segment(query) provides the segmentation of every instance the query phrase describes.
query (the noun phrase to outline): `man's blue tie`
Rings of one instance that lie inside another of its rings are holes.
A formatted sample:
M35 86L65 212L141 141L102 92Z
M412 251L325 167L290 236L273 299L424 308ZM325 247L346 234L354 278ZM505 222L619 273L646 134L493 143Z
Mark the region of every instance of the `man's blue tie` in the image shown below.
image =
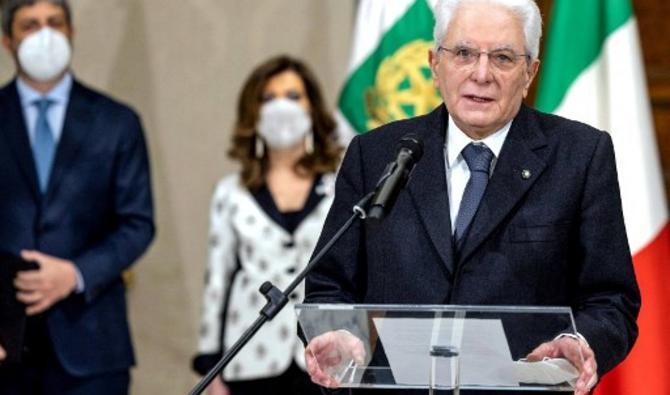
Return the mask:
M470 171L470 177L466 185L462 198L456 220L454 237L457 250L459 249L475 214L485 190L488 182L491 163L494 155L490 149L484 145L478 145L470 143L463 149L461 153L467 164Z
M33 101L38 110L38 114L35 129L35 134L33 144L33 151L37 172L40 190L43 194L46 192L55 153L55 140L51 129L48 122L47 115L48 110L53 101L45 98Z

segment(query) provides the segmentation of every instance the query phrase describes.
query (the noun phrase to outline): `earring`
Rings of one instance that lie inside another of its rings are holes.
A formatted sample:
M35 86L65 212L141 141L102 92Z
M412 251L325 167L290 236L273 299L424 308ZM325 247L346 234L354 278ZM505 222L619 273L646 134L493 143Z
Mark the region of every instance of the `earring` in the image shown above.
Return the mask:
M256 135L255 140L255 154L256 158L261 159L263 158L265 150L264 143L260 137L261 136Z
M304 142L304 146L306 154L313 154L314 152L314 136L312 131L309 131L305 137Z

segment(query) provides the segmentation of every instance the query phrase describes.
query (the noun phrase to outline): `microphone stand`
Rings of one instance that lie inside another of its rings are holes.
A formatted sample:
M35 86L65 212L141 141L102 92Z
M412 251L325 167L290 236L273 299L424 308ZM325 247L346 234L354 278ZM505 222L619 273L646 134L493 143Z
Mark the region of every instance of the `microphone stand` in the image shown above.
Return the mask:
M261 286L259 290L267 300L267 304L262 308L257 319L225 353L221 359L197 384L188 395L200 395L216 376L221 373L228 364L259 330L265 323L273 318L284 308L288 301L288 296L304 279L309 272L331 248L350 227L356 219L364 219L367 217L366 208L376 191L376 190L364 196L353 208L353 214L328 242L323 247L297 276L291 284L283 291L280 290L269 281L264 282ZM389 171L387 173L378 184L381 184L389 175Z

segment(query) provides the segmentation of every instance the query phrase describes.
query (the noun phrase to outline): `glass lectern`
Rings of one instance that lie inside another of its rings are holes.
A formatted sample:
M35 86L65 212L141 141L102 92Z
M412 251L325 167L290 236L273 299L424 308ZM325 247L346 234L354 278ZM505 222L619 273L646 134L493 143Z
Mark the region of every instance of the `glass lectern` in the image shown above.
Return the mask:
M561 334L576 334L572 311L566 307L489 306L420 305L365 305L301 304L296 307L300 327L307 341L328 341L329 347L317 355L313 354L322 370L337 380L343 388L417 388L429 390L452 390L457 394L460 389L498 390L572 391L578 375L577 370L565 359L553 359L531 362L525 360L526 355L544 342L549 341Z

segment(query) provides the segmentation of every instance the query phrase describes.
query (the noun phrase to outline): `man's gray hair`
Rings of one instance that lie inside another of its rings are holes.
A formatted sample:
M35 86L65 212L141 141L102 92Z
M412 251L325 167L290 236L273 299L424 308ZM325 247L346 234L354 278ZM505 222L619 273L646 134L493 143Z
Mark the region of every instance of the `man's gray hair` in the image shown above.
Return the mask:
M40 2L45 1L55 5L61 7L64 11L68 25L72 27L72 17L70 5L68 0L0 0L2 4L2 30L5 35L9 36L13 35L11 29L15 14L21 7L33 5Z
M435 21L434 34L435 48L441 45L453 16L459 8L467 4L488 3L502 6L509 10L521 20L525 38L525 49L530 55L532 59L537 59L539 55L540 40L542 33L542 21L539 8L534 0L439 0L434 9Z

